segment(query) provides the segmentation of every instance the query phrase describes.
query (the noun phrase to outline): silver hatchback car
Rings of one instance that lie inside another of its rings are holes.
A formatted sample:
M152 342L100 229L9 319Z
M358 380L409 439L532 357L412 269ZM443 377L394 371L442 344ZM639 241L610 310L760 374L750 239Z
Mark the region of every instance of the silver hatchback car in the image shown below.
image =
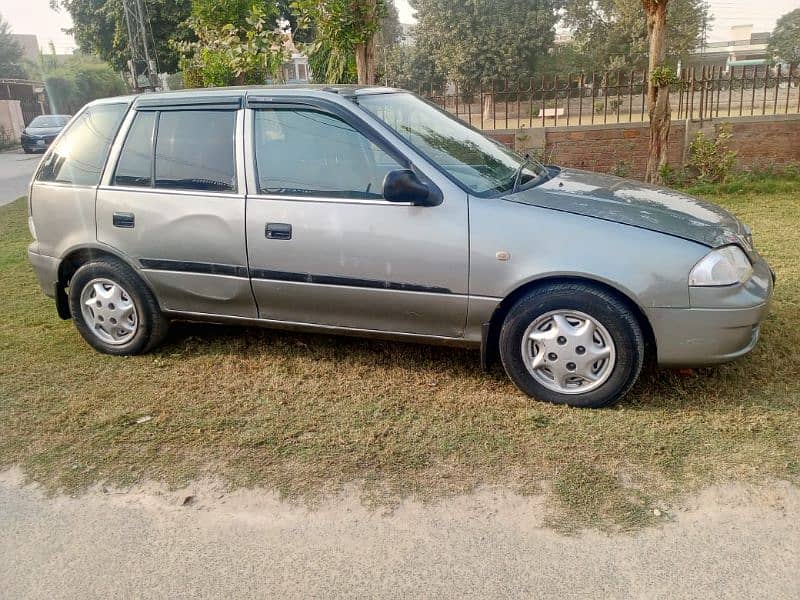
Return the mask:
M387 88L303 86L198 90L106 99L88 104L70 123L42 159L29 192L30 258L44 292L55 298L59 316L73 319L84 340L101 352L123 355L145 352L162 342L170 319L235 323L480 347L484 366L499 356L511 380L534 399L585 407L603 407L621 398L634 384L648 355L662 366L708 365L736 359L753 349L769 305L775 276L754 248L748 228L718 206L672 191L609 176L543 165L513 152L409 92Z

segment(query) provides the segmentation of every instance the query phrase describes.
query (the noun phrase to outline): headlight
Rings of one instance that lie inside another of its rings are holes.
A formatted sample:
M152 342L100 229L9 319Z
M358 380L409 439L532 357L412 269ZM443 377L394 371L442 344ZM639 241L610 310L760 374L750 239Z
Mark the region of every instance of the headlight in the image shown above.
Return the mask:
M721 286L730 285L746 281L751 275L753 271L752 265L742 249L734 245L729 245L712 251L697 263L690 273L689 286Z

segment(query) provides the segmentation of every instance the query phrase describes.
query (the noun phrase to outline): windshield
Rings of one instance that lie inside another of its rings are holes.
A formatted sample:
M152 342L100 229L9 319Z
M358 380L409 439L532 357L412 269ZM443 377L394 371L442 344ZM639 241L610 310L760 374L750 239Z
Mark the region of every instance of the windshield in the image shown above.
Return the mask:
M31 121L28 127L35 128L40 128L63 127L67 122L68 118L64 116L52 115L48 115L46 116L38 116Z
M357 98L358 104L380 119L421 153L434 162L465 188L478 195L495 195L512 191L516 187L529 187L548 179L548 170L535 161L525 159L501 144L486 137L454 117L411 93L363 94Z

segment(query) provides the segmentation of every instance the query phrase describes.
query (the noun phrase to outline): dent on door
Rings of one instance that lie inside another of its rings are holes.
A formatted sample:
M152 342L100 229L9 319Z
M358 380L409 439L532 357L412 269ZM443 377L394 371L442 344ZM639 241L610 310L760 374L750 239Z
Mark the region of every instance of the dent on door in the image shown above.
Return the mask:
M163 193L150 190L132 191L108 188L99 190L97 204L98 240L126 253L128 257L139 263L165 310L226 315L253 318L257 316L247 273L246 251L243 237L244 221L244 197L222 197L187 194ZM120 224L120 215L131 216Z

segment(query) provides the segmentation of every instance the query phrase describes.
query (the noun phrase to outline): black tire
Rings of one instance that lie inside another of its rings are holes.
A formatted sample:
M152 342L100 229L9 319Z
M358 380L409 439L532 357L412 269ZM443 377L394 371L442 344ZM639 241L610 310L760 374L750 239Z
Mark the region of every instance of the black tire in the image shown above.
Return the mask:
M517 302L507 314L500 333L499 346L501 357L506 373L519 389L535 399L548 402L586 408L601 408L613 404L626 395L636 381L642 369L645 353L645 339L640 325L636 317L623 300L602 288L585 283L552 283L536 288ZM616 361L609 377L602 385L584 393L563 393L550 389L535 379L526 366L523 357L522 340L528 327L540 316L555 310L578 311L590 316L605 327L614 343L616 354Z
M29 154L33 153L33 150L28 148L24 148L23 146L23 149L24 153Z
M75 273L69 283L68 295L71 314L79 332L90 345L100 352L115 355L132 355L146 353L162 342L168 331L169 321L163 314L154 295L141 279L131 268L121 261L113 258L105 258L82 265ZM84 317L81 305L81 293L86 285L96 278L108 279L120 285L128 294L135 307L138 320L138 327L135 334L126 343L119 345L107 343L94 334Z

